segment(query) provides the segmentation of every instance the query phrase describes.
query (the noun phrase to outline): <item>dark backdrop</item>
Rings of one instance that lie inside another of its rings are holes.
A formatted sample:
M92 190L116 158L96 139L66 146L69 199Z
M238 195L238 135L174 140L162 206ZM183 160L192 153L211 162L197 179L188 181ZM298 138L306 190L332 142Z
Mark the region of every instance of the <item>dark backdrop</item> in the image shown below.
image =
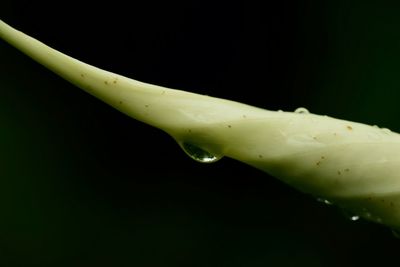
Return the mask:
M392 236L390 229L363 221L351 222L342 213L288 187L271 176L228 158L207 166L190 160L171 139L162 132L125 116L56 76L0 40L0 262L7 266L285 266L375 266L398 260L400 241ZM316 113L388 127L400 131L398 102L400 81L400 6L380 1L220 1L115 1L99 2L3 0L0 9L0 19L59 50L90 64L146 82L234 100L272 110L293 110L302 105Z

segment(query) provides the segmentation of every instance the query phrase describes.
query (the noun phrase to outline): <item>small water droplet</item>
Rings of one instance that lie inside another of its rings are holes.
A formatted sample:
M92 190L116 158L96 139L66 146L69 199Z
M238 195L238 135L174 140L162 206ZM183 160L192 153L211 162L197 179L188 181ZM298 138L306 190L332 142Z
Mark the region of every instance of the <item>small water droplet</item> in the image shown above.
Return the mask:
M381 131L386 134L392 133L391 132L391 130L387 128L381 128Z
M356 221L360 219L360 216L356 215L352 215L348 218L352 221Z
M372 215L369 210L365 207L364 207L361 209L360 216L366 219L371 220L373 216Z
M212 163L217 161L222 158L222 156L211 153L203 149L198 146L191 143L186 142L182 142L181 146L184 151L193 159L199 162L204 163Z
M398 229L391 229L393 236L400 239L400 230Z
M308 114L311 112L307 111L309 110L303 107L301 107L297 108L294 112L300 114Z
M332 205L334 204L330 201L326 199L322 198L317 198L317 201L327 205Z
M347 210L342 209L341 212L342 210L343 215L347 218L352 221L358 221L360 219L360 215L355 214Z

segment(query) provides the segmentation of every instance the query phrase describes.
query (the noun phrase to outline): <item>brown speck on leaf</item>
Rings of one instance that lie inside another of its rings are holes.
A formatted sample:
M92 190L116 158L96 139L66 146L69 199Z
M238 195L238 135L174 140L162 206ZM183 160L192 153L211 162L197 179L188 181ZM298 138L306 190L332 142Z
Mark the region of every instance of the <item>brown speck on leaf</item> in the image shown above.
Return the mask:
M188 132L191 133L193 131L190 129L188 129Z
M325 157L323 156L321 156L321 159L325 159Z
M104 81L104 84L108 85L108 81Z
M346 128L351 131L352 130L354 129L349 125L347 125Z
M150 105L146 104L145 107L148 108L149 106Z
M390 202L390 206L393 207L394 205L394 203L392 202Z
M233 126L229 125L228 124L228 128L231 128Z
M337 174L340 175L341 175L341 171L338 171Z
M260 158L260 159L264 157L260 154L260 155L257 156Z
M319 161L317 161L316 164L318 166L322 163Z
M119 101L119 104L122 104L123 102L124 101Z
M247 116L246 115L242 115L243 118L247 118Z
M348 168L346 168L345 171L348 172L351 170Z
M82 72L80 75L83 79L85 76Z

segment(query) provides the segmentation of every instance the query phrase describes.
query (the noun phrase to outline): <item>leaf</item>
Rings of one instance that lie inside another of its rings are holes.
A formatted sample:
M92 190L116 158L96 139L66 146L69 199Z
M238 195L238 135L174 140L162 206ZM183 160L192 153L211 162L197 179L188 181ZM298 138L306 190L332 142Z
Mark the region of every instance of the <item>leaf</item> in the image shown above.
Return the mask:
M306 109L302 108L292 112L276 112L262 109L236 102L153 85L134 80L111 72L105 71L77 60L49 47L0 21L0 37L38 62L67 80L129 116L163 130L173 137L184 150L194 159L201 162L214 162L224 156L238 160L271 174L288 184L304 192L333 203L363 218L396 228L400 226L400 135L389 130L354 122L309 113Z

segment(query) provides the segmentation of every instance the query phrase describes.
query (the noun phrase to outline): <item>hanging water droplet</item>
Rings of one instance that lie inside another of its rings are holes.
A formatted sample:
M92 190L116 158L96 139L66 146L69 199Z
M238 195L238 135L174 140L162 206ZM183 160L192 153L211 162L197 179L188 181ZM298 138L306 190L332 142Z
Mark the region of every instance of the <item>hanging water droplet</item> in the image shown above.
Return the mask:
M301 107L297 108L294 112L300 114L308 114L311 112L307 111L309 110L303 107Z
M199 162L204 163L212 163L217 161L222 158L222 156L211 153L191 143L185 142L184 141L181 145L182 149L193 159Z
M326 199L322 198L317 198L317 201L327 205L332 205L334 204L330 201Z

